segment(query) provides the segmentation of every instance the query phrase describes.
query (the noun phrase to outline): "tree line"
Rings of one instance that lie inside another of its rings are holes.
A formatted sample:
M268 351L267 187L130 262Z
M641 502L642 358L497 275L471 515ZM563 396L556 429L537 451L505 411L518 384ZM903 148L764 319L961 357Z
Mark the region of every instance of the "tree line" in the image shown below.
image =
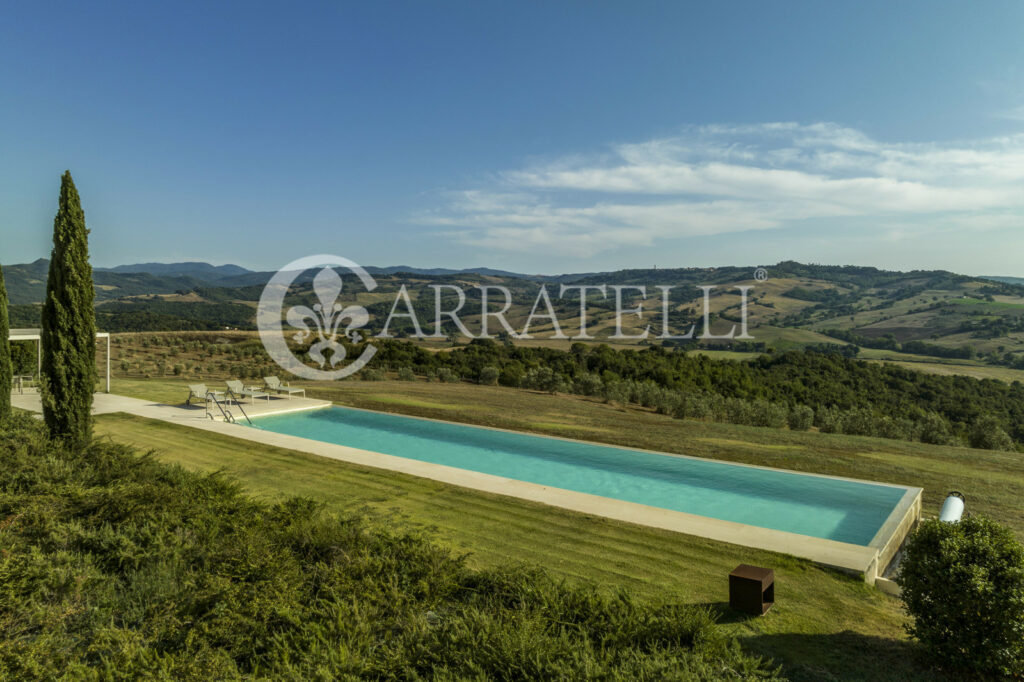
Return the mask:
M419 375L441 378L442 372L457 379L515 387L594 396L617 402L640 404L674 416L752 425L805 429L815 426L826 432L886 437L940 444L966 443L976 447L1009 448L1024 441L1024 385L959 376L932 375L892 365L866 363L841 352L801 352L769 353L744 362L715 360L702 355L652 346L639 350L618 350L605 345L573 344L570 350L524 347L478 339L445 353L432 352L403 341L374 341L379 348L373 367L395 371L406 368Z

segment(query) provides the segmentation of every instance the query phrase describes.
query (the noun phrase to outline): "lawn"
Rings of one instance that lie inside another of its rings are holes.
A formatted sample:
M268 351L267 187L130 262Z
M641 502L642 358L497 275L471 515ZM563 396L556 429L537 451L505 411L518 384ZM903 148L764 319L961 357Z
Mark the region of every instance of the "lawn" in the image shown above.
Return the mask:
M748 649L776 657L794 679L909 679L929 677L916 667L901 629L905 619L899 602L854 579L795 559L721 543L596 518L383 471L363 468L274 448L254 450L249 442L121 415L100 417L98 432L157 451L160 457L192 468L228 471L254 492L268 496L306 494L336 509L365 509L373 518L395 526L425 527L441 541L471 555L471 562L490 566L510 561L534 562L565 578L590 580L611 589L625 588L655 599L680 599L717 608ZM1024 469L1017 455L875 439L675 420L640 409L626 410L583 398L462 384L350 381L313 387L313 394L349 405L709 457L920 486L925 488L925 512L935 514L947 489L959 489L967 495L969 508L998 518L1024 537L1024 521L1017 502L1024 493ZM771 566L778 572L777 607L763 619L734 619L724 608L727 574L740 561ZM184 400L184 382L118 380L114 392L169 402Z

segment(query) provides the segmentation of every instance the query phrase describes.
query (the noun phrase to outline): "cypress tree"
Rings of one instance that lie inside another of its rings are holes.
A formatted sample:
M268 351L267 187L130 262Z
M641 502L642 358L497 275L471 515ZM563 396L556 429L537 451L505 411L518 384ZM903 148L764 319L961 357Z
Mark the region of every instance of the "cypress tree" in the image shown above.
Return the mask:
M70 173L66 171L62 178L58 211L54 220L53 249L49 266L46 296L41 316L42 370L41 394L44 420L51 435L79 446L86 444L91 437L92 423L91 410L96 380L94 294L91 266L89 262L86 224L79 197Z
M9 340L8 302L2 268L0 266L0 423L5 420L11 415L11 396L13 372Z

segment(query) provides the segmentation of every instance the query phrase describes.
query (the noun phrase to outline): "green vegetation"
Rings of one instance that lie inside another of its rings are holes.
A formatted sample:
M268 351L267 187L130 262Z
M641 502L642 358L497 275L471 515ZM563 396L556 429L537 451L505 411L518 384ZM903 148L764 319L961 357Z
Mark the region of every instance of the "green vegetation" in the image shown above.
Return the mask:
M42 363L41 394L44 419L51 435L82 446L90 439L92 423L91 412L92 396L96 382L95 345L96 330L93 309L94 296L88 250L88 232L79 196L70 174L67 170L62 178L58 211L54 220L53 245L42 317Z
M986 415L979 418L970 431L968 440L971 447L992 450L1015 450L1012 439L1001 427L998 419L990 415Z
M906 620L899 602L849 577L792 558L572 513L516 500L274 448L253 448L251 442L121 415L98 417L98 431L145 449L156 449L160 458L205 471L225 470L269 500L297 494L323 500L331 510L362 510L393 528L425 528L441 542L469 555L471 566L491 567L525 559L559 576L598 583L610 591L625 589L654 600L679 600L715 607L749 651L776 659L792 679L936 679L926 662L920 663L902 630ZM1024 521L1018 501L1024 496L1024 464L1018 454L841 435L758 428L671 418L637 406L623 407L596 399L463 383L418 382L300 382L312 396L360 407L759 465L924 487L924 515L936 515L948 489L963 490L972 511L1000 520L1024 539ZM725 608L727 573L742 561L776 569L779 602L766 618L738 620ZM183 380L117 380L115 393L179 404L187 393Z
M716 361L701 355L650 347L639 351L573 344L569 351L546 348L527 348L485 340L477 340L442 354L401 342L375 342L380 348L373 365L394 370L405 367L421 375L434 376L444 372L483 383L483 373L498 369L500 384L552 392L567 391L620 403L636 403L676 417L780 428L792 422L799 424L808 407L814 410L814 425L828 432L875 436L940 444L968 441L982 419L993 420L994 427L1020 443L1024 438L1024 385L920 373L901 368L863 362L832 352L792 352L768 354L743 362Z
M908 631L923 643L930 657L956 674L981 675L1003 678L1024 676L1024 548L1006 527L979 516L970 516L956 523L929 520L922 523L907 543L901 573L902 598L914 620Z
M586 585L558 581L542 571L517 565L479 570L415 534L388 532L350 515L326 514L310 499L291 499L268 505L248 498L224 475L202 476L138 455L126 446L99 442L75 451L47 439L35 420L23 415L0 434L0 513L5 547L0 562L0 672L6 679L418 679L675 679L682 680L769 679L777 676L766 662L741 651L713 621L708 610L668 602L648 603L622 592L611 594Z
M823 431L943 444L975 444L979 447L1014 448L1014 442L977 438L982 429L997 438L1001 432L1019 443L1024 435L1024 384L924 373L897 366L860 361L835 352L768 353L739 362L653 346L638 350L616 349L606 345L574 343L565 350L541 346L529 347L478 340L437 350L407 341L373 340L379 351L361 379L397 376L405 382L416 376L449 383L461 381L553 392L569 392L621 404L637 404L674 417L747 425L804 430L813 426ZM256 336L240 332L198 333L128 334L114 340L121 376L147 378L171 375L179 364L180 376L202 378L259 378L278 371ZM357 355L362 349L349 347L350 352Z
M13 381L13 367L9 337L8 301L2 267L0 267L0 423L4 422L11 415L11 393Z

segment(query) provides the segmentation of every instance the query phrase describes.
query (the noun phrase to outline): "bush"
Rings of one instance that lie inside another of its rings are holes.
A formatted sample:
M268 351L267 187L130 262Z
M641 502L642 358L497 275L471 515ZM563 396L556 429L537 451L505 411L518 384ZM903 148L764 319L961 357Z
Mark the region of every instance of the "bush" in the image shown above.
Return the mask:
M593 373L584 372L574 377L572 389L575 394L587 396L596 396L601 394L603 386L600 376Z
M525 376L525 370L517 363L511 363L503 368L499 376L499 383L503 386L518 388L522 386Z
M1002 427L998 419L990 415L981 417L973 423L968 436L968 441L971 447L992 450L1014 450L1014 442Z
M814 411L809 407L805 405L796 405L790 411L787 417L787 425L791 430L802 431L806 431L812 426L814 418Z
M914 620L908 631L924 645L930 657L946 667L979 675L1012 676L1024 674L1024 549L1009 529L991 520L974 516L952 524L930 519L922 523L907 542L899 578L903 601Z
M357 376L360 379L364 381L384 381L386 378L385 374L381 370L373 368L367 368L360 372Z
M606 401L610 403L617 403L624 406L629 403L629 389L625 382L619 381L603 381L604 385L603 396Z
M456 383L460 381L460 377L449 368L443 367L437 371L437 377L439 381L446 383Z
M952 434L948 421L938 414L929 411L918 423L918 437L920 441L929 444L944 445L952 443Z
M789 412L787 406L763 400L755 400L751 405L751 424L755 426L777 428L781 428L786 424Z
M842 424L841 415L835 408L825 407L819 407L815 413L815 423L821 432L826 433L840 433Z
M877 420L874 414L870 409L864 408L854 408L842 414L841 419L841 429L842 433L850 435L876 436L878 432L877 424Z
M403 381L414 381L416 378L414 371L408 367L400 367L397 371L397 379Z
M561 376L553 371L550 367L543 367L535 368L528 371L523 381L523 386L530 389L552 393L565 390L564 382Z
M483 385L497 385L500 374L499 370L495 367L491 366L487 366L480 369L479 379L479 383Z

